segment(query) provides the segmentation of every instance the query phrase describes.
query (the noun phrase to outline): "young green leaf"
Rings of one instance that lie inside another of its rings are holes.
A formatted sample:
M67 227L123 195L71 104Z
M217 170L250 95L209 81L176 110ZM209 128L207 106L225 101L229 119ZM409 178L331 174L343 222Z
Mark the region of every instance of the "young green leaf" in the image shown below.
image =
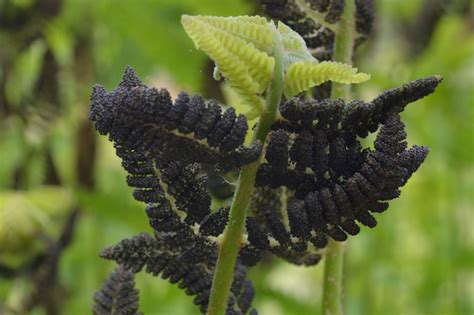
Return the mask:
M217 67L216 73L220 73L225 76L231 86L246 102L259 109L263 109L264 101L261 95L267 87L272 77L274 64L274 58L269 56L266 51L270 51L273 36L271 29L264 18L256 17L230 17L226 18L220 17L196 16L183 15L181 20L185 30L197 47L205 52L213 59Z
M273 38L280 37L283 53L283 68L285 73L284 92L287 98L327 81L350 84L363 82L368 80L370 76L364 73L357 73L357 69L353 68L349 65L335 62L318 62L310 53L303 38L289 27L278 21L278 27L264 18L257 16L227 17L195 16L183 15L181 20L185 30L194 42L197 48L202 50L210 56L217 65L213 76L220 80L221 74L228 80L229 84L237 93L245 103L251 106L250 112L253 117L259 115L263 109L264 103L263 95L272 79L275 60L272 56L277 42Z
M289 67L290 65L296 62L305 61L314 61L315 59L309 51L303 38L289 27L282 22L278 22L278 31L281 37L283 46L283 65L285 72Z
M370 75L365 73L357 73L357 68L354 68L347 64L337 62L327 61L319 63L315 60L313 61L306 61L296 62L290 65L286 73L284 91L286 97L289 98L301 92L310 88L321 84L327 81L333 81L338 83L349 84L365 82L370 79Z

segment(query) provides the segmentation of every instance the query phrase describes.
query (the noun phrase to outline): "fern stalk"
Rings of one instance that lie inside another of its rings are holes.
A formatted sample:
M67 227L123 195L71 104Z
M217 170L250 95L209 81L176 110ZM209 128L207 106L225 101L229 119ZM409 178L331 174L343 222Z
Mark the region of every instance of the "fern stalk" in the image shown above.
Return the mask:
M335 241L331 239L326 249L324 273L322 311L322 315L339 315L343 314L342 301L342 289L343 267L344 243ZM335 37L333 60L337 62L342 62L351 65L355 32L355 4L354 0L346 0L343 14L338 24L338 28ZM351 88L351 84L343 84L333 83L332 94L333 99L339 98L347 102L350 100Z
M213 280L207 315L224 315L226 308L230 289L232 284L235 265L241 244L246 215L250 197L252 192L258 167L261 161L261 157L259 160L242 168L239 176L230 211L229 218L229 222L224 233L223 239L219 250L219 254ZM273 76L272 80L266 94L266 105L261 115L255 132L253 138L264 143L271 126L276 118L277 111L283 92L283 50L280 35L275 32L274 37L275 48L274 55L275 60Z

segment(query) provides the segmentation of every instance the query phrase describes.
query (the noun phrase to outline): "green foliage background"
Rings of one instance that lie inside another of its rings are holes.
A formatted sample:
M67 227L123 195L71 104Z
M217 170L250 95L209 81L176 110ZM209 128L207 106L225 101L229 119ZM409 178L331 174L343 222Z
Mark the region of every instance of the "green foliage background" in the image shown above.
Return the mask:
M372 80L356 87L355 96L368 100L383 90L426 75L441 74L445 79L434 94L408 107L404 115L410 142L429 146L431 150L426 162L403 189L402 197L391 203L389 211L377 217L379 224L374 230L365 229L361 234L349 240L345 262L344 301L346 314L460 314L474 314L474 26L468 18L449 13L442 17L426 50L416 57L410 57L406 52L410 43L403 37L402 22L414 18L421 1L378 1L377 34L357 52L356 63L360 70L372 74ZM98 289L114 265L96 256L101 249L135 233L149 230L142 205L132 199L131 189L126 186L125 175L111 145L104 137L100 137L97 159L96 185L94 190L78 189L74 177L74 128L78 117L87 113L89 92L95 81L111 88L117 84L126 65L132 65L140 76L150 83L175 90L200 91L205 70L205 56L194 49L179 23L181 14L231 15L254 14L256 7L251 1L237 0L183 0L179 1L159 0L66 0L60 15L41 26L46 30L46 41L35 42L29 49L13 58L15 74L8 78L7 93L12 101L26 100L34 109L35 99L32 89L42 65L44 46L49 44L60 63L61 82L59 86L64 112L47 127L47 137L40 136L45 128L26 125L14 116L0 122L0 194L7 194L11 186L15 165L25 158L25 152L32 152L35 157L47 138L65 190L80 204L84 211L77 229L74 241L66 251L60 265L60 280L65 290L64 314L85 314L90 312L93 292ZM322 264L312 268L297 267L277 261L265 261L250 273L257 290L255 305L262 315L319 314L321 291ZM197 314L191 298L165 281L140 274L137 279L141 295L141 310L146 314ZM93 53L93 79L80 80L73 75L73 44L84 38L90 43ZM0 278L0 302L12 302L26 290L29 279L10 281ZM42 181L43 165L39 157L30 163L27 190L34 191ZM0 29L0 52L12 47L15 39L7 32ZM55 194L43 194L43 204L68 205ZM55 234L58 228L53 219L48 228L47 233ZM27 5L33 1L17 1L17 5ZM0 260L8 258L0 250ZM40 310L30 314L43 314Z

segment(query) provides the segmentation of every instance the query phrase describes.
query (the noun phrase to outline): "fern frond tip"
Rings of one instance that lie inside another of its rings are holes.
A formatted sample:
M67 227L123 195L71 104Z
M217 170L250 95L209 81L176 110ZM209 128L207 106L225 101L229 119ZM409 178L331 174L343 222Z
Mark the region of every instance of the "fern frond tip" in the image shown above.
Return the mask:
M304 61L300 62L296 62L290 65L285 76L285 85L284 89L286 97L291 97L301 92L310 88L321 84L327 81L331 81L344 84L353 84L365 82L370 79L370 75L362 72L358 73L357 69L348 64L329 61L324 61L320 63L316 61Z
M362 83L367 81L370 80L371 76L371 75L366 73L360 72L353 75L352 82L349 83Z

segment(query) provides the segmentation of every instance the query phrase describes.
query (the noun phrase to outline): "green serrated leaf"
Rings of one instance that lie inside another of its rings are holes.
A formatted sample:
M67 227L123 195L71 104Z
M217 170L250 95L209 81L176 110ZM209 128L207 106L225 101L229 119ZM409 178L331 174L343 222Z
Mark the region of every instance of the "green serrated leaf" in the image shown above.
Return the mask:
M285 76L284 91L286 97L288 98L293 96L314 86L319 85L327 81L331 81L339 83L348 84L359 83L364 82L370 79L370 75L365 73L357 73L358 68L354 68L347 64L329 61L325 61L320 63L316 61L304 61L291 64L287 71Z
M220 73L227 79L230 85L244 101L260 111L263 110L264 101L261 95L266 89L272 77L274 64L274 59L266 52L270 50L273 39L273 31L264 18L260 17L222 17L194 16L182 15L182 23L185 30L192 40L197 48L202 50L213 59Z
M272 22L268 22L265 18L257 16L228 17L194 16L183 15L181 21L185 29L197 48L202 50L210 56L216 64L214 79L220 79L221 74L226 78L232 88L245 103L252 106L248 113L254 118L262 113L264 105L264 100L262 96L267 89L273 77L275 59L273 58L276 42L280 42L283 50L284 92L287 98L326 81L332 81L345 84L358 83L368 80L370 76L364 73L357 73L357 69L353 68L349 65L335 62L325 62L319 63L310 53L303 38L289 27L279 21L277 28ZM274 39L279 37L278 41Z

